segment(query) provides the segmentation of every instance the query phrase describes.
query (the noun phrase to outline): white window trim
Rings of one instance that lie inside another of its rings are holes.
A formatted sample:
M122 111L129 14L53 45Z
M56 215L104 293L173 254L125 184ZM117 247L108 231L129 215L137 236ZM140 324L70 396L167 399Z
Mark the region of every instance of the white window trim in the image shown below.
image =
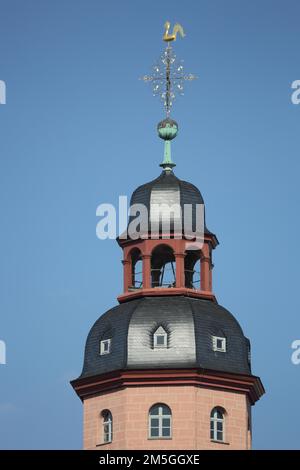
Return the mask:
M210 417L210 437L211 441L220 442L220 443L224 443L226 442L225 437L225 419L224 412L220 411L222 414L222 418L218 418L214 416L212 417ZM219 431L220 432L217 428L217 423L218 423L221 422L222 424L222 439L218 439L217 437ZM213 437L211 437L211 426L213 422ZM217 411L217 409L216 409L214 413L218 412Z
M111 443L113 438L112 435L112 415L109 411L108 416L108 418L103 417L103 424L102 422L103 430L103 444L107 444ZM108 427L108 432L105 432L105 428L106 424ZM106 441L105 436L107 436L107 440Z
M110 354L111 350L111 339L100 340L100 352L99 350L100 355L103 355ZM106 351L105 347L105 344L108 344L108 348Z
M151 410L151 408L149 412L148 433L148 439L153 439L151 440L160 439L172 439L172 414L163 414L162 410L163 406L159 406L159 413L156 415L152 415L150 414ZM162 429L163 431L162 421L165 417L170 419L170 435L168 436L163 436L162 433L163 435ZM152 436L151 433L151 425L152 419L158 419L159 423L158 428L158 436Z
M213 351L222 352L226 352L227 348L226 339L225 337L212 336L212 339ZM222 342L222 346L220 349L217 345L217 344L219 340Z
M153 335L153 347L156 349L163 348L167 348L168 346L168 335L167 333L162 326L161 326L157 328ZM164 338L164 344L158 344L157 341L157 337L159 336L163 336Z

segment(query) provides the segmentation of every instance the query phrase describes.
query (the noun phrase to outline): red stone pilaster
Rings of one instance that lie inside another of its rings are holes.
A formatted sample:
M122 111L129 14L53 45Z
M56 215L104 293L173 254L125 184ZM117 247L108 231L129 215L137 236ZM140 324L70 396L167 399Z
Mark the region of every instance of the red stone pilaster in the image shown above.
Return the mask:
M175 253L176 267L176 286L177 288L181 287L185 287L185 283L184 264L184 260L185 254L183 253Z
M143 289L146 289L151 288L151 255L149 254L144 254L142 255L143 265Z
M208 243L204 243L202 248L201 267L201 290L206 291L210 291L210 263L211 263Z
M201 290L206 291L210 291L210 266L210 259L206 257L202 257L201 260Z
M123 268L123 280L124 292L128 292L129 286L130 286L132 282L131 275L132 277L131 268L131 261L129 260L122 260Z

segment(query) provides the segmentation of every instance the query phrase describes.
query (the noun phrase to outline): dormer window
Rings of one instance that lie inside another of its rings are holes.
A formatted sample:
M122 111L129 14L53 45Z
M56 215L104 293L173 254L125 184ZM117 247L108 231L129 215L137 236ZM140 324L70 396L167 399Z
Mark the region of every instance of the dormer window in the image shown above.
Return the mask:
M167 333L161 325L154 333L153 338L153 344L154 348L167 348L167 343L168 337Z
M212 341L213 351L222 352L226 352L226 338L224 337L213 336L212 339Z
M102 355L109 354L111 351L111 339L100 340L100 355Z

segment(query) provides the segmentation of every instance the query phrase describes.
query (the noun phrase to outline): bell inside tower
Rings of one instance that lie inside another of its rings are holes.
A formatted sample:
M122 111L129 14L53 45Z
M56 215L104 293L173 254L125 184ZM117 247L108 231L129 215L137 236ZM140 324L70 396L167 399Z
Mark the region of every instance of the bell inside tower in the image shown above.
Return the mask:
M201 289L201 267L200 265L201 261L200 252L198 249L197 251L191 250L186 255L184 261L185 283L185 288L196 289Z
M160 245L153 250L151 258L151 284L153 288L157 287L161 287L170 288L175 287L176 283L176 265L175 256L173 250L169 246L165 245Z

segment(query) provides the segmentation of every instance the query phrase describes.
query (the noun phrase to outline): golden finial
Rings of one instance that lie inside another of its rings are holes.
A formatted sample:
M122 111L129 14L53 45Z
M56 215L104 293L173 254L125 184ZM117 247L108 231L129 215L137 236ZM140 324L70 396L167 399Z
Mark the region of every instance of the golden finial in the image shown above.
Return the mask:
M163 40L167 42L174 41L176 40L177 33L179 32L180 36L183 38L185 35L183 28L179 23L176 23L173 28L173 33L171 34L169 34L169 32L171 25L169 21L166 21L165 26L164 24L165 30L163 37Z

